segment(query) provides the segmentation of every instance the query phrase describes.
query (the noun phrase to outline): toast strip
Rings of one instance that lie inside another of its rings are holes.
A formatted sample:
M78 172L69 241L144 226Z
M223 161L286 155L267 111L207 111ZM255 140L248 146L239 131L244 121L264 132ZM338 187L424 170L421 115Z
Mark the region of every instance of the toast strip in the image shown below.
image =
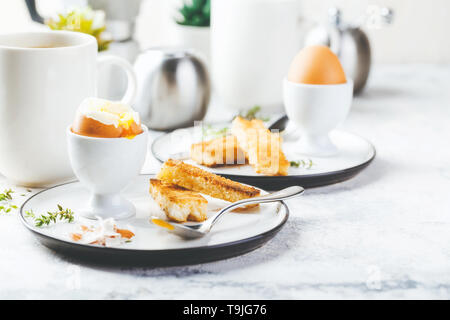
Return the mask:
M228 136L220 137L215 139L194 144L192 144L190 152L190 157L198 164L210 167L216 167L225 165L240 164L245 164L246 160L245 153L238 146L237 140L235 136L230 135Z
M158 175L157 178L167 183L175 184L183 187L187 189L202 193L212 197L232 202L253 197L260 195L260 190L253 188L211 173L194 166L181 162L183 161L169 159L169 160L165 162ZM256 206L258 205L251 205L246 208Z
M187 220L201 222L207 219L207 200L202 196L199 193L191 191L179 186L166 183L156 179L150 179L150 194L170 220L178 222L186 222Z
M266 129L262 121L257 119L254 119L250 121L237 116L233 121L231 131L234 136L236 136L239 146L247 155L249 163L254 169L258 173L271 176L283 175L287 175L290 164L287 160L282 150L282 140L279 132L273 133Z

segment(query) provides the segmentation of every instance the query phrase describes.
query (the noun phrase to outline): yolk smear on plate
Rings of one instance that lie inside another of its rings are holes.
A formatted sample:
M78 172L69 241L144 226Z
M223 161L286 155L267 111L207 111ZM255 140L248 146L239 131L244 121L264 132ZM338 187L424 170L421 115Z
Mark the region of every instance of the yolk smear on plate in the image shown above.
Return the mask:
M153 217L152 222L155 224L159 226L167 229L172 230L174 229L174 226L171 224L163 220L159 219L154 219Z

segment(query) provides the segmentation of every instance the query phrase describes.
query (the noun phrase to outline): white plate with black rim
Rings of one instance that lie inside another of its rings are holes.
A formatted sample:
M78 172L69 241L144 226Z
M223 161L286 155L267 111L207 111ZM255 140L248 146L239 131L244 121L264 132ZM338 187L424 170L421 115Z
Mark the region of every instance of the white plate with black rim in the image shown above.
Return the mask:
M128 220L117 221L118 228L131 228L136 235L131 242L122 244L116 247L109 247L81 244L72 240L70 235L82 225L93 226L99 222L92 220L87 220L76 213L86 205L89 195L88 191L78 182L67 183L39 192L27 200L20 209L20 215L23 223L46 246L65 255L92 263L100 263L126 265L167 266L196 264L229 258L247 253L261 246L275 236L287 221L289 214L286 204L282 201L274 203L264 204L245 213L231 212L225 215L209 234L201 239L185 240L150 222L149 218L153 215L164 217L164 214L148 193L149 185L149 180L154 175L141 175L124 190L124 196L134 204L137 210L136 217ZM75 212L75 219L73 223L69 223L62 221L43 227L37 227L34 219L26 216L26 212L33 211L36 216L49 211L54 211L58 204ZM220 208L225 206L228 202L204 196L208 199L208 214L214 213Z
M353 177L369 165L375 157L376 153L374 146L367 140L357 135L345 131L337 130L331 132L330 137L338 149L338 154L331 157L310 157L297 154L295 146L296 142L293 138L283 142L283 150L288 160L296 163L298 167L290 166L288 176L266 176L256 173L250 165L235 165L210 168L199 165L189 159L190 146L197 142L210 139L227 132L225 124L210 126L206 129L201 127L194 127L176 130L160 136L153 141L151 148L152 154L162 163L170 158L181 159L187 163L196 165L206 170L230 179L269 190L279 190L288 186L299 185L306 188L328 185L344 181Z

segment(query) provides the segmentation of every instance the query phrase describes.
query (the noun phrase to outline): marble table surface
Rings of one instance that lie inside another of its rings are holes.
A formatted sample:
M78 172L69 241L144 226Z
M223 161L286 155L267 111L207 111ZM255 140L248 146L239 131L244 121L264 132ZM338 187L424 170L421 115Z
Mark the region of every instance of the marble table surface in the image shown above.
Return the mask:
M0 216L0 299L51 299L308 299L315 298L338 299L425 298L450 299L450 149L447 142L450 137L450 65L382 65L374 67L367 90L354 100L351 113L344 125L345 129L365 137L377 147L377 157L367 169L351 180L330 186L307 190L303 198L287 201L291 211L290 219L278 235L263 247L243 256L213 263L183 267L159 268L123 268L86 265L58 255L41 245L21 224L16 210ZM11 187L20 195L24 189L9 184L4 178L0 178L0 190ZM149 156L146 169L155 172L160 164ZM15 201L19 205L23 197L17 196Z

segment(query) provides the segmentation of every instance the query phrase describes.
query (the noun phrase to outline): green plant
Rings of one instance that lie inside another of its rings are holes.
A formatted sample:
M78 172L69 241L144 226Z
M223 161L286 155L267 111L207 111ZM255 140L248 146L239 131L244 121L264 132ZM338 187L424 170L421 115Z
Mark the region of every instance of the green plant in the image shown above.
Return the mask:
M17 209L17 206L13 204L11 204L12 196L13 190L9 189L10 190L4 190L4 192L2 193L0 193L0 213L5 212L3 213L7 213L11 212L12 209Z
M180 20L176 20L177 24L188 26L193 26L206 27L210 26L210 0L191 0L189 1L185 1L183 6L179 10L180 15L181 13L182 19Z
M58 210L53 212L47 212L47 214L43 214L38 217L34 214L33 210L27 211L26 210L25 215L27 218L31 218L35 220L35 226L37 227L41 227L45 225L49 225L51 222L56 223L58 219L59 220L64 220L70 223L74 221L74 215L73 211L69 209L64 209L61 205L57 205Z
M53 30L62 30L80 32L94 36L97 40L98 46L98 51L107 50L112 41L102 37L106 27L102 13L93 10L89 7L81 8L74 9L64 14L58 14L58 19L48 19L45 23Z

